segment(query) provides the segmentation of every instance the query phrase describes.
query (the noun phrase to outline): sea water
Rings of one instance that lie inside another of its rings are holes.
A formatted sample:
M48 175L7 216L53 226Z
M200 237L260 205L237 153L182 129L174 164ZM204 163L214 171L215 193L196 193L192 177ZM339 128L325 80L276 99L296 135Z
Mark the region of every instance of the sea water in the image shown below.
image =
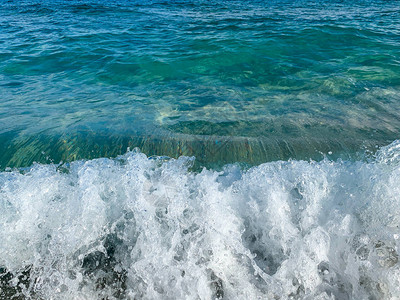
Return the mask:
M400 241L400 93L400 3L396 1L106 1L0 1L0 299L400 299L399 245Z

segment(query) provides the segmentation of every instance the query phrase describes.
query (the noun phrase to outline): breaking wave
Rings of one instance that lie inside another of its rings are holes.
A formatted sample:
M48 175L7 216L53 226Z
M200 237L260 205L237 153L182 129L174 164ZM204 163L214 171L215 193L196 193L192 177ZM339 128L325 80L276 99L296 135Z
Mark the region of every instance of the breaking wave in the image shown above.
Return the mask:
M197 172L190 171L193 158L183 157L176 159L147 157L136 150L114 159L103 158L60 165L34 165L28 169L10 170L0 174L0 298L35 299L327 299L389 299L400 297L400 270L398 261L400 214L400 140L380 149L372 161L284 161L270 162L245 170L236 165L227 165L222 171L204 170Z

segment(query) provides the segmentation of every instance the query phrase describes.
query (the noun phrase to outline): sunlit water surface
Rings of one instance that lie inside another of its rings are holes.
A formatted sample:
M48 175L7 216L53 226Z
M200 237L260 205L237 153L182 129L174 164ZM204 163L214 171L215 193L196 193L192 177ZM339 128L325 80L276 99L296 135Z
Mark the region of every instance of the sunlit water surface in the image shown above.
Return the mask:
M241 161L252 165L279 159L322 159L320 152L346 157L387 144L399 138L400 120L399 88L400 84L400 15L398 1L307 2L273 1L269 3L245 1L179 1L175 2L75 1L31 1L3 2L0 8L0 134L0 168L28 166L34 161L46 163L88 158L116 156L125 153L127 148L140 147L147 155L196 156L198 164L209 166Z
M392 1L72 1L0 1L0 218L0 299L400 299L399 239L400 235L400 143L400 2Z

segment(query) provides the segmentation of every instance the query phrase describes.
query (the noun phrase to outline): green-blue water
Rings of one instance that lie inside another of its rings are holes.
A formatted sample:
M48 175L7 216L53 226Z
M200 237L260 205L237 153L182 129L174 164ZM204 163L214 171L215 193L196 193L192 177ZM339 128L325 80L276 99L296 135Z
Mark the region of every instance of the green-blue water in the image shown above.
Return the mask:
M298 0L254 1L129 1L125 0L11 1L0 0L0 300L78 300L141 300L335 299L400 299L400 1L302 1Z
M399 137L400 121L400 11L398 1L272 1L268 2L236 1L147 1L141 2L107 1L2 1L0 8L0 168L27 166L34 161L45 162L69 161L80 158L109 157L124 153L128 147L138 147L147 154L168 156L195 155L198 162L205 165L239 161L254 164L278 159L299 158L322 158L321 153L352 157L354 153L388 144Z

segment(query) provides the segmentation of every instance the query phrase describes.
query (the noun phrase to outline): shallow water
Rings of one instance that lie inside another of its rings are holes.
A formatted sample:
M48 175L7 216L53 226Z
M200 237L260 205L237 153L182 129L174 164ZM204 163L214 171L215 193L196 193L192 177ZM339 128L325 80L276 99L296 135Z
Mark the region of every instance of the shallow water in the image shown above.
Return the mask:
M0 1L0 299L400 299L399 231L400 179L400 3L396 1L186 1Z
M386 145L399 138L400 120L399 88L400 84L400 17L398 1L304 2L278 1L265 2L227 1L151 1L146 2L106 1L12 1L3 3L0 8L0 89L3 99L0 104L0 168L28 166L35 161L46 163L88 158L107 157L125 153L127 148L140 147L147 155L196 156L198 164L209 166L240 161L252 165L279 159L322 159L321 153L334 152L335 157L352 158L354 154Z

